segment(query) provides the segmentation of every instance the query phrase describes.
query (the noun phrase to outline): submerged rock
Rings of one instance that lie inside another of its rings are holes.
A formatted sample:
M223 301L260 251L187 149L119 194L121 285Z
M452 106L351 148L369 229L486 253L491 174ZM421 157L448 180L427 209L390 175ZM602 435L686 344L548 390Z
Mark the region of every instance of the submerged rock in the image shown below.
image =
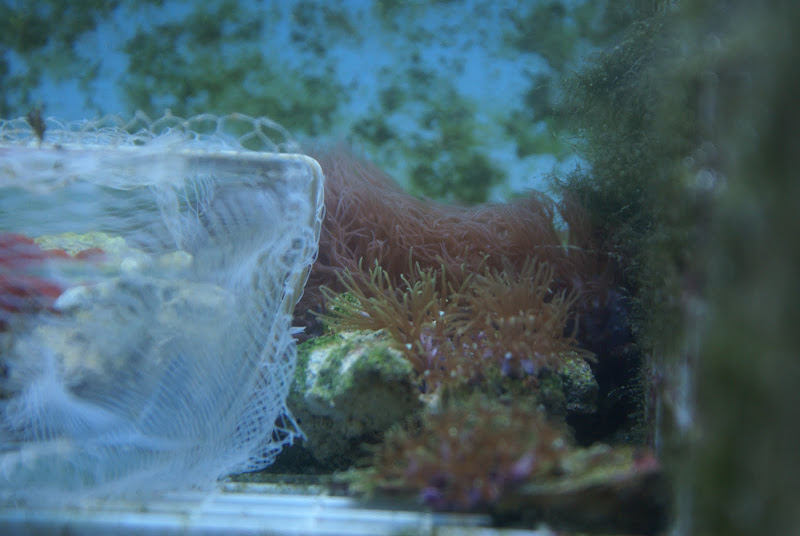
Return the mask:
M538 393L539 401L551 417L562 419L578 416L589 417L596 415L598 411L599 385L588 362L577 353L567 352L559 356L562 362L557 371L549 368L544 369L538 373Z
M288 404L307 438L304 447L323 465L343 469L367 454L361 447L362 443L376 440L392 425L402 421L422 407L412 365L405 358L402 352L393 347L391 338L384 331L343 332L319 338L301 345L298 350L298 366Z
M493 515L498 523L534 527L543 522L559 530L617 534L658 534L666 528L670 511L670 488L661 466L651 451L632 447L611 447L601 443L590 448L574 450L560 461L560 474L547 478L533 480L511 489L503 495L493 509Z
M599 391L599 386L587 361L578 355L566 357L558 373L562 383L562 388L565 398L567 414L595 414L598 410L597 406Z

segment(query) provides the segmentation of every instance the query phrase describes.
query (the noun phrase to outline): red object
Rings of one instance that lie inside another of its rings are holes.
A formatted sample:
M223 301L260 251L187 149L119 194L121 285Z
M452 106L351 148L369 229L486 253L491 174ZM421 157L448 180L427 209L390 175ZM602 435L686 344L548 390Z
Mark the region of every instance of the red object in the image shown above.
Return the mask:
M62 249L43 250L30 238L24 235L10 232L0 232L0 331L6 331L11 314L35 313L44 310L52 310L53 303L60 296L64 289L58 282L42 276L46 263L52 260L100 260L105 253L96 247L79 252L73 258Z
M81 260L96 261L102 261L105 257L105 253L102 249L98 248L88 248L88 249L77 252L74 256L75 259Z

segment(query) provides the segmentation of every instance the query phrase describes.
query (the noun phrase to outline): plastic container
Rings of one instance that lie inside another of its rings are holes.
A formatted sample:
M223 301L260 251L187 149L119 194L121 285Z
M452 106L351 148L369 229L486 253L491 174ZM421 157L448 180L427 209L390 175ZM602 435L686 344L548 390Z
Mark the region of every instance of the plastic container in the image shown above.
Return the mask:
M0 121L0 499L7 504L78 502L92 495L132 495L190 486L213 486L218 477L267 466L284 444L299 433L284 403L296 361L290 318L316 254L323 208L323 176L318 164L307 156L276 152L291 147L290 141L271 142L286 133L267 120L236 116L183 119L168 116L154 123L139 115L127 125L118 119L62 125L50 120L35 130L25 120Z

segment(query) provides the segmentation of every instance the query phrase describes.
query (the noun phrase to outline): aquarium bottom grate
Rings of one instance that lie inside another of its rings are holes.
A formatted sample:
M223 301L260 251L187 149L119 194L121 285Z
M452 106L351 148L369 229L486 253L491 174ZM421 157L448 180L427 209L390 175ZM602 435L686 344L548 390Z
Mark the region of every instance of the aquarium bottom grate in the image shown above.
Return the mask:
M0 533L7 534L173 534L278 535L287 534L304 535L461 534L499 535L518 534L545 536L553 534L549 531L494 530L488 527L490 520L486 515L446 514L409 510L397 510L384 507L370 507L352 498L330 495L302 486L225 482L212 492L192 491L171 492L143 501L116 499L95 500L79 508L43 508L39 506L21 507L0 506Z

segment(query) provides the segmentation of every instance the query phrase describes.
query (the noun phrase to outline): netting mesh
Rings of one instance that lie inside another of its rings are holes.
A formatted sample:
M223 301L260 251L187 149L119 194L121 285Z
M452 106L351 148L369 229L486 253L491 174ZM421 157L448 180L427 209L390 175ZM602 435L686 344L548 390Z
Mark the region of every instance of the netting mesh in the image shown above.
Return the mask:
M176 143L183 149L191 148L218 151L226 149L237 151L242 149L257 152L275 152L296 153L299 147L285 128L266 117L253 117L237 113L220 116L212 114L202 114L187 118L175 116L170 113L154 120L142 112L137 112L131 119L118 116L108 116L98 120L87 120L67 122L52 118L42 119L43 132L41 140L29 118L0 120L0 144L29 145L39 146L43 143L51 145L120 147L143 146L161 146Z
M281 152L296 148L286 131L268 120L240 116L148 119L140 114L127 123L117 118L65 125L49 119L41 139L25 119L0 122L0 492L13 499L31 497L76 498L75 492L128 492L211 482L226 474L263 468L298 431L284 403L296 363L290 321L316 252L322 216L322 174L317 163L306 156Z

